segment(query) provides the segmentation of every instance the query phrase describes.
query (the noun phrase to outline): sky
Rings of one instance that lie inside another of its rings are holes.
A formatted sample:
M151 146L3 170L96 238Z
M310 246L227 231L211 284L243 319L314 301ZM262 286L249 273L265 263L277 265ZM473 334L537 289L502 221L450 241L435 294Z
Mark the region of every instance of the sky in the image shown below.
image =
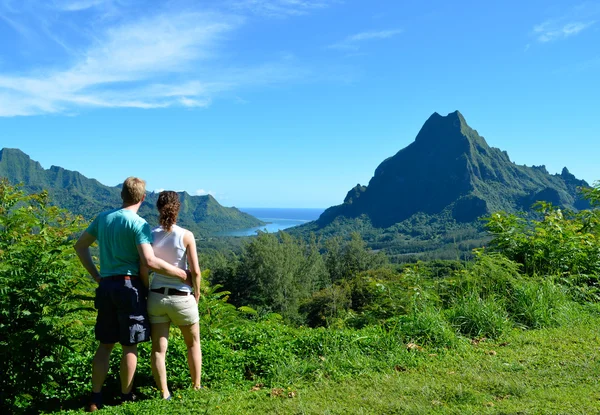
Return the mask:
M563 167L591 183L600 179L600 1L506 0L475 1L329 0L0 0L0 147L19 148L46 168L55 165L79 172L106 185L116 185L132 174L146 180L148 190L184 190L193 195L211 194L224 206L322 208L342 203L347 192L358 183L367 185L379 163L413 142L421 126L434 111L444 115L458 109L490 145L507 151L514 163L546 166L550 173L559 173Z

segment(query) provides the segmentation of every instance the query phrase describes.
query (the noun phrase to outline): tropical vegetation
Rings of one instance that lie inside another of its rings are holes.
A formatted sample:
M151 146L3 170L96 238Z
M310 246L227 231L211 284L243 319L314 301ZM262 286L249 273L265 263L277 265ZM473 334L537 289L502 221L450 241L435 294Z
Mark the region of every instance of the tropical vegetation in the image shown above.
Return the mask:
M600 263L600 212L595 208L600 202L600 184L585 193L592 206L577 213L540 203L537 216L499 212L487 217L490 244L476 251L471 262L462 259L394 264L384 253L370 249L359 234L323 239L298 238L285 233L261 234L244 244L238 252L221 252L204 258L204 281L199 306L202 318L203 383L207 391L190 391L184 343L174 330L167 364L176 398L174 403L158 401L149 366L150 345L142 344L136 386L142 402L108 408L106 413L198 412L198 405L212 413L389 413L590 413L598 410L598 337L594 328L599 323L598 270ZM51 412L83 407L89 388L89 372L93 349L93 284L75 258L71 244L83 225L82 220L50 204L46 193L28 194L4 181L0 183L0 366L0 409L5 413ZM117 396L118 359L116 354L105 390L107 397Z

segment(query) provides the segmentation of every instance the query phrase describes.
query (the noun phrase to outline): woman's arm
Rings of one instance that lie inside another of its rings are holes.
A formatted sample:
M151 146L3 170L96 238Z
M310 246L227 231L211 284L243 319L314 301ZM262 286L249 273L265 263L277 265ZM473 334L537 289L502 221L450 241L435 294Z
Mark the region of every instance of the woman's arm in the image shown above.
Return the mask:
M192 285L195 298L197 302L199 301L201 280L201 273L198 258L195 239L193 233L189 231L187 231L184 236L183 241L186 248L187 259L190 272L191 272Z

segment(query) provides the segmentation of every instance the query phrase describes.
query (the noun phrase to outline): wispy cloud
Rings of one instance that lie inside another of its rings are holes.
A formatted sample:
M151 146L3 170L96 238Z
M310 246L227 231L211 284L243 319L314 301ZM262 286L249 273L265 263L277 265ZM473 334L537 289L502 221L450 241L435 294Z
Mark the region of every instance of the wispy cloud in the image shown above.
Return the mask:
M373 31L361 32L347 37L341 41L328 46L328 47L332 49L347 50L356 50L360 49L361 44L367 41L387 39L391 38L403 32L401 29L394 29L390 30Z
M341 2L340 0L214 0L200 6L193 1L173 0L148 7L144 0L34 0L27 2L0 0L0 20L34 50L46 52L51 46L64 55L48 64L49 59L36 60L34 54L22 55L23 64L4 65L0 77L0 117L46 114L75 114L86 108L163 108L168 107L199 108L208 107L219 95L228 95L234 99L244 88L283 83L308 78L313 72L291 54L276 55L271 59L234 66L225 47L249 18L305 14ZM19 57L20 51L29 49L5 45L0 48Z
M72 66L64 70L40 72L27 76L0 75L0 116L23 115L66 111L75 106L159 108L179 104L185 106L206 106L208 101L202 83L189 81L162 83L167 79L184 78L191 66L211 58L213 49L219 38L240 24L240 20L213 14L184 13L175 15L161 15L108 29L101 40L92 45Z
M600 18L600 4L597 2L585 1L569 8L563 9L562 14L552 16L541 23L534 26L531 32L532 37L539 43L548 43L571 38L594 26Z
M105 5L112 2L112 0L62 0L60 1L55 1L54 4L56 8L61 10L68 11L80 11L99 6Z
M248 86L282 83L307 76L309 72L290 55L276 57L273 61L247 65L241 67L228 65L220 60L222 47L233 32L246 22L243 16L220 12L163 12L123 23L107 25L81 52L71 54L73 61L62 69L38 67L32 68L29 73L21 71L15 74L6 71L0 75L0 116L24 116L48 113L75 113L84 108L161 108L175 106L189 108L208 107L217 94ZM79 6L91 6L94 1L78 2ZM14 30L26 30L20 26L15 26ZM62 2L62 6L75 3Z
M238 11L249 11L255 14L265 15L273 17L282 17L296 15L303 15L317 9L322 9L341 2L341 0L230 0L229 3L231 8Z
M543 43L550 42L570 37L578 34L584 30L589 28L595 24L595 21L580 21L558 22L549 20L534 27L533 31L538 41Z

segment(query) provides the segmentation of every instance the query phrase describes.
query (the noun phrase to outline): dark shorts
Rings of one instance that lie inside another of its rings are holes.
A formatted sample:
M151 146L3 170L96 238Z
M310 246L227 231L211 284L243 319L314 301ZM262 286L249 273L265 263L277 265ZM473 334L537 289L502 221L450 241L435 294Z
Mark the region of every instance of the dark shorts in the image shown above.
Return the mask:
M132 279L102 280L96 290L95 307L98 311L95 332L96 339L105 344L120 343L127 346L150 340L150 327L147 312L147 291L139 278Z

